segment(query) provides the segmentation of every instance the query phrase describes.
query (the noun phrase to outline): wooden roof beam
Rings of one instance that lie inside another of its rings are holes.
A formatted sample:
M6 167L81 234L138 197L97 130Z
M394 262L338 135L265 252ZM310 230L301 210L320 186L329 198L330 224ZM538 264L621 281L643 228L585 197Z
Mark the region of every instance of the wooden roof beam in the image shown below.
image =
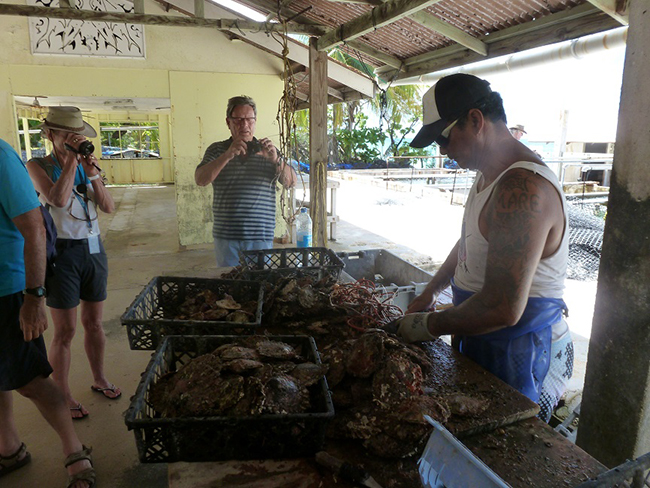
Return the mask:
M382 26L387 25L400 19L411 15L418 11L423 9L440 1L441 0L388 0L386 3L374 8L369 12L349 21L336 28L330 30L317 40L317 50L322 51L355 39Z
M489 45L488 58L492 58L572 39L618 27L618 23L613 19L588 3L586 3L572 9L560 12L544 17L532 22L511 27L491 34L484 39ZM483 60L485 58L458 45L454 45L428 53L410 58L405 61L407 69L398 74L394 71L383 67L376 70L386 77L396 76L396 79L409 78L426 74Z
M280 23L259 22L237 19L211 19L192 17L182 17L158 15L107 12L69 8L51 8L25 5L5 4L0 4L0 15L6 15L68 19L88 21L122 22L138 24L185 27L209 27L227 31L275 32L284 33L284 28ZM291 24L287 27L290 34L303 34L315 36L321 35L325 31L322 27L310 25Z
M378 60L393 68L397 69L401 69L403 62L398 58L383 52L367 44L354 40L355 41L346 42L346 45L353 49L354 49L368 55L373 58Z
M419 11L409 17L411 19L421 25L437 32L463 46L483 56L487 56L488 52L488 47L486 43L476 38L440 19L435 16L423 11Z
M361 4L377 6L381 5L383 3L382 0L328 0L334 2L346 3Z
M629 26L629 4L631 0L588 0L588 2L601 10L625 26Z

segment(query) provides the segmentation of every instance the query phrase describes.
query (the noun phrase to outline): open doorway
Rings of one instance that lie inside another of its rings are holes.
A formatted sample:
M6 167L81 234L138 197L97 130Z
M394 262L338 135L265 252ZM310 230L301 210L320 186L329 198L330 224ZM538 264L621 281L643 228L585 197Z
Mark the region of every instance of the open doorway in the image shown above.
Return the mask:
M33 157L44 157L51 149L49 142L42 135L38 126L46 115L49 106L75 106L81 109L85 120L96 130L98 137L92 140L96 148L95 155L99 161L108 183L115 184L157 184L174 182L174 164L171 144L170 103L168 99L148 98L123 99L100 97L63 97L39 95L40 96L15 96L17 131L19 135L22 157L25 162Z

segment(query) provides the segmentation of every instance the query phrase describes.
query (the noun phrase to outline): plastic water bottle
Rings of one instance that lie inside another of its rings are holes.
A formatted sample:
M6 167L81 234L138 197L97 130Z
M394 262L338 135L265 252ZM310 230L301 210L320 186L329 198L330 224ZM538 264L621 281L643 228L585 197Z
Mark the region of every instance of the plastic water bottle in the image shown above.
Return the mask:
M308 209L303 207L300 212L296 220L297 243L297 247L301 248L306 247L311 247L312 243L312 221L308 212Z

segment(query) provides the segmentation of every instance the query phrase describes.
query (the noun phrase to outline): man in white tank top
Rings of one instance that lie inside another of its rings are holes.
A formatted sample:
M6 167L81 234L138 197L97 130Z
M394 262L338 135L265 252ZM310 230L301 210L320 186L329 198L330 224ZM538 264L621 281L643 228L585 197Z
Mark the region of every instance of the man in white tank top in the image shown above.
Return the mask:
M457 161L461 168L478 171L477 177L466 204L461 238L422 294L411 303L404 318L398 324L398 335L408 342L431 340L441 335L452 334L460 351L542 406L540 417L548 420L571 375L573 366L573 347L564 315L567 309L562 299L568 254L568 224L563 193L555 175L536 154L512 136L508 128L501 96L490 89L488 82L471 75L457 74L442 79L423 96L424 125L410 145L422 148L436 141L442 153ZM432 309L438 294L452 284L455 307L436 313L415 313Z

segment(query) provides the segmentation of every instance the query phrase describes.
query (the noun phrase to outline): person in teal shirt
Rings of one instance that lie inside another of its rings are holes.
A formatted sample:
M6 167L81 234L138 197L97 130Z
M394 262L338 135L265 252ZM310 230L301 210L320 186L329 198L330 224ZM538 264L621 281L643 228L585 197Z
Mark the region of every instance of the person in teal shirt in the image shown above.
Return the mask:
M16 152L4 141L0 139L0 311L0 421L0 478L28 464L32 457L21 441L13 415L12 391L14 390L33 401L47 422L53 427L60 437L69 477L69 485L78 488L94 486L95 476L90 455L91 449L82 445L75 432L63 394L51 377L52 369L48 361L43 336L47 326L44 283L46 266L45 229L38 199L26 168Z

